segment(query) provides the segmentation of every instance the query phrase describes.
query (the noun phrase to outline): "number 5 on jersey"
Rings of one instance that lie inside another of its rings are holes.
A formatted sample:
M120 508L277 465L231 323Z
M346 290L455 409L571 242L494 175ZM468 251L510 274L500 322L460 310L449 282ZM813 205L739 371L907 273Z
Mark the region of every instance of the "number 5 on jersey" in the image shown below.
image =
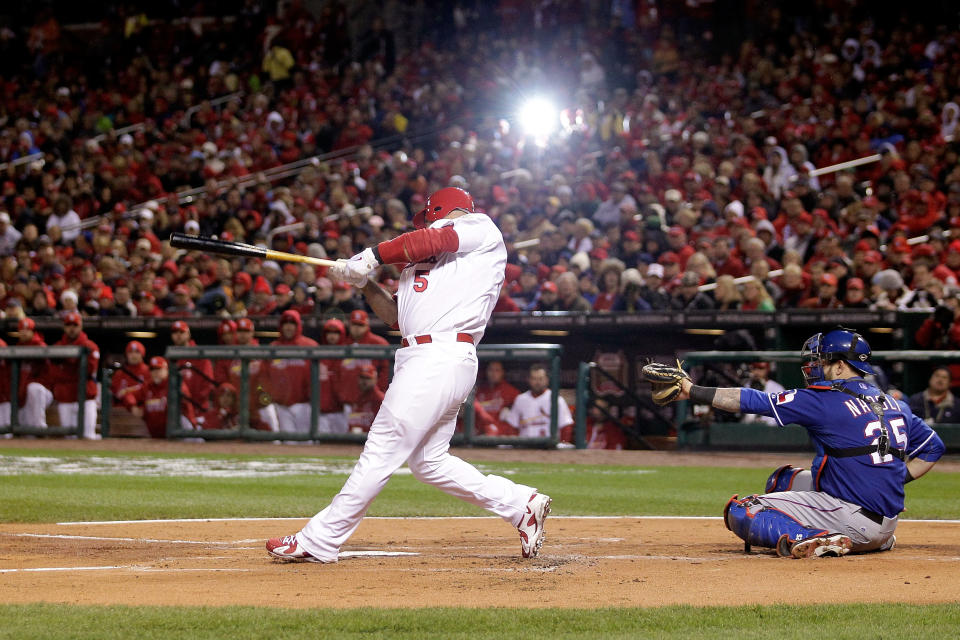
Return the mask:
M412 288L416 292L422 292L426 290L429 284L427 278L429 271L428 269L415 270L414 284Z

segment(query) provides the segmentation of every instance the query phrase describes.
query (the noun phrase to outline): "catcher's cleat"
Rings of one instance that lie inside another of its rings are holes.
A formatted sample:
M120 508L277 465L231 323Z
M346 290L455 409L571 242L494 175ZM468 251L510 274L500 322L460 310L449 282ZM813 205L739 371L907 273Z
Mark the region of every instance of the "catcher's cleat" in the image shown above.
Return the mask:
M309 562L320 563L324 562L316 558L301 548L298 543L295 535L291 535L280 538L272 538L267 541L265 546L268 553L274 557L289 562Z
M839 557L848 554L854 545L850 537L840 534L828 534L817 536L794 542L793 543L785 533L778 541L777 548L777 555L781 557L790 557L798 559L812 557Z
M894 549L896 545L896 535L891 535L889 539L885 543L879 547L878 551L890 551Z
M552 499L547 495L535 493L529 499L523 516L518 528L521 541L522 557L527 558L537 557L545 537L544 521L551 510Z

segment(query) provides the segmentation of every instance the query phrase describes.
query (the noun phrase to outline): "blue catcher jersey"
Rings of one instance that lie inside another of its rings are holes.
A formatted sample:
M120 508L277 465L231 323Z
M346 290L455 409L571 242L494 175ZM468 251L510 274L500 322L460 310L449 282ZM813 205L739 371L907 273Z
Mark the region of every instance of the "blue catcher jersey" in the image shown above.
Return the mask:
M745 388L741 390L741 407L743 411L773 417L778 425L797 424L806 428L818 452L811 465L816 489L888 517L896 517L904 508L903 482L905 475L905 463L891 453L883 456L876 452L846 457L829 456L824 450L858 448L877 444L881 431L880 419L865 402L844 392L826 387L819 389L792 389L777 393L767 393ZM891 449L902 449L908 459L916 457L929 461L937 461L943 453L945 447L939 437L924 421L913 415L908 405L884 394L861 378L851 378L839 382L845 387L858 394L881 400Z

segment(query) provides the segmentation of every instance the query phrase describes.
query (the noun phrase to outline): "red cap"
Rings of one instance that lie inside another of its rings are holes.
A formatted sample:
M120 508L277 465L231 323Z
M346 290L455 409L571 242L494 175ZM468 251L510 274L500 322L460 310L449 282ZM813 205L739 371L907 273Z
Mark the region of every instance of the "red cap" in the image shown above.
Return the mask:
M811 214L803 210L797 217L797 222L800 223L812 224L813 218Z
M854 252L865 251L870 251L872 247L870 243L865 240L859 240L854 247Z
M917 245L914 249L912 253L916 256L928 257L932 257L936 256L936 251L932 245L925 243Z
M358 373L358 377L371 378L377 378L377 372L375 367L371 364L367 364L360 367Z
M900 253L910 253L911 251L910 246L906 238L902 236L896 236L889 245L889 250Z
M662 254L657 262L663 265L668 264L679 264L680 260L678 255L674 252L669 251Z
M264 293L271 294L271 289L269 283L262 277L258 277L253 289L254 293Z
M558 293L558 288L556 283L548 280L544 282L541 286L541 291L544 292L550 291L549 292Z
M82 326L82 317L79 313L75 311L71 311L64 316L64 326L73 325Z
M126 353L134 352L139 352L142 356L146 354L145 348L141 342L135 340L128 343L126 349Z
M862 203L863 206L871 208L876 208L880 206L880 201L874 196L869 196L863 200Z
M349 322L353 324L364 325L369 325L369 318L367 312L361 309L357 309L352 311L349 317Z
M287 284L283 283L279 283L275 288L275 294L282 296L286 295L290 293L290 288Z
M167 363L166 359L160 356L153 356L149 361L149 368L152 369L167 368Z
M589 254L590 258L601 260L605 260L608 256L608 252L602 248L594 248Z
M218 335L222 335L227 332L234 333L237 329L237 323L230 319L224 319L218 327Z
M851 278L847 281L847 289L858 289L862 290L865 288L863 280L859 278L855 277Z
M673 236L684 237L686 236L686 231L683 227L679 226L671 226L666 234Z
M237 331L254 331L254 324L252 320L246 316L242 318L238 319L236 323L237 327Z
M830 273L823 273L820 279L822 284L826 284L834 286L838 286L838 279L834 274Z
M185 332L189 333L190 330L188 325L185 321L181 320L176 320L171 326L171 333L176 332Z
M28 317L24 317L19 320L18 325L18 330L21 331L31 330L32 332L35 328L35 324L34 320Z
M243 284L248 291L252 286L252 278L250 274L246 272L240 271L234 275L233 280L235 284Z
M148 300L154 303L156 298L155 298L154 294L148 291L147 291L140 293L140 297L142 301L144 300Z
M174 275L178 275L179 272L177 264L172 260L168 260L163 262L161 268L161 272L165 270L171 271Z
M109 287L105 287L100 290L99 299L104 300L104 299L111 300L114 298L113 291Z
M951 251L955 251L960 252L960 239L951 242L948 246L948 250Z
M345 328L341 320L334 318L330 318L324 322L323 329L324 333L332 332L343 333L345 332Z
M874 250L868 250L863 257L863 261L867 263L882 263L883 259L882 255L878 251Z
M174 288L173 293L178 294L189 295L189 290L187 286L183 284L179 284Z
M632 230L628 230L623 233L623 240L634 241L640 241L639 234Z
M158 277L153 280L152 289L161 289L169 285L166 279L161 277Z

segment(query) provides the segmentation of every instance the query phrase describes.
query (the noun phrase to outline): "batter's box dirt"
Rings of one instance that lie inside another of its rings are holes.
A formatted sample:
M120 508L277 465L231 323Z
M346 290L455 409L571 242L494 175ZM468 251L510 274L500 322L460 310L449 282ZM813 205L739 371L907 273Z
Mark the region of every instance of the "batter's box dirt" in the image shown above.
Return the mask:
M366 519L343 550L347 556L335 565L289 564L273 561L262 549L266 538L293 532L307 521L240 521L0 525L0 601L7 603L46 602L141 605L259 605L293 607L418 607L425 606L570 607L769 604L779 598L791 602L887 601L895 592L898 601L918 603L953 602L960 589L960 536L954 523L903 522L897 530L898 546L893 552L838 558L786 560L760 550L744 555L741 542L724 528L720 520L555 518L548 519L547 540L538 559L522 560L517 533L499 519ZM771 578L792 584L789 595L776 596L766 586ZM872 588L861 589L867 579Z

